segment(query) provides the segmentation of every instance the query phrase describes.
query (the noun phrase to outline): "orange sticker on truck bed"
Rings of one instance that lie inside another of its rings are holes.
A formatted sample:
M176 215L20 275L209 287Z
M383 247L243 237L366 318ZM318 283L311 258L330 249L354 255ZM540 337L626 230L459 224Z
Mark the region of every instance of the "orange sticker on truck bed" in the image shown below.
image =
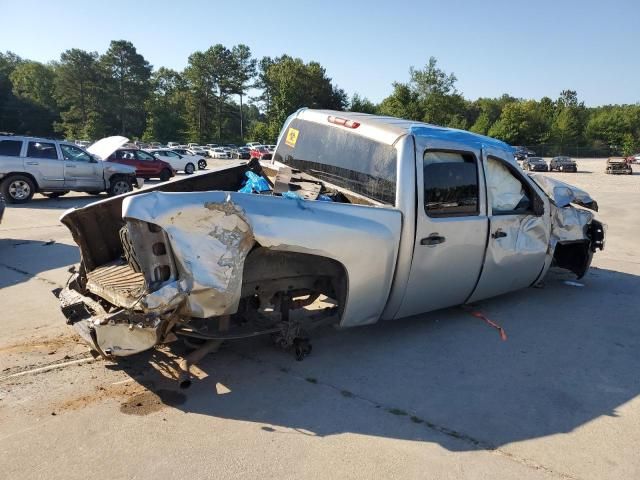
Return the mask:
M291 147L295 147L298 138L299 132L299 130L290 127L287 132L285 140L285 144Z

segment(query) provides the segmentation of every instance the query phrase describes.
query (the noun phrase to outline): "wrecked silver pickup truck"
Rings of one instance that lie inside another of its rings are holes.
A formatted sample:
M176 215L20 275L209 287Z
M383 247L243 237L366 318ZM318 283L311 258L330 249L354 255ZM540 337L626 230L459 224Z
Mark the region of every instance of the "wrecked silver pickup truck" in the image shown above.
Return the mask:
M300 359L309 351L305 333L316 324L333 323L343 327L361 326L475 301L537 284L553 264L584 276L595 251L604 247L604 226L594 218L595 202L583 191L539 174L526 175L513 159L510 147L502 142L467 132L392 118L353 113L302 109L285 121L272 161L233 162L224 168L133 192L66 212L61 218L81 249L81 267L59 296L64 314L95 350L106 357L131 355L183 336L213 342L271 333L279 346L293 348Z

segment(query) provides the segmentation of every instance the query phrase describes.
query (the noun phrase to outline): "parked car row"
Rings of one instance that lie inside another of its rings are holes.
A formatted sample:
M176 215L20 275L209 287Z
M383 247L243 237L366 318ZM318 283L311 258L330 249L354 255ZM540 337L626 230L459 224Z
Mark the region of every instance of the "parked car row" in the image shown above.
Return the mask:
M544 171L573 172L577 172L577 164L573 159L567 156L557 156L552 158L548 164L542 157L536 157L533 156L529 157L525 157L522 163L522 169L530 171Z

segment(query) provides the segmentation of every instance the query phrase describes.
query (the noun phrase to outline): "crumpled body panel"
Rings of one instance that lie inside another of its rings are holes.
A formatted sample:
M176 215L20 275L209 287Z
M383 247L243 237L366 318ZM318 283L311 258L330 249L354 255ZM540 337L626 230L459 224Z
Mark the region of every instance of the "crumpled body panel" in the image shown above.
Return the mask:
M598 211L597 204L587 192L569 184L548 176L539 174L528 174L553 202L557 207L566 207L572 203L586 207Z
M178 281L169 282L151 296L175 298L176 292L187 294L187 307L191 316L201 318L235 313L240 296L244 260L255 242L272 250L304 253L330 258L342 264L348 273L348 298L342 316L341 326L363 325L377 321L386 303L393 277L400 234L401 214L397 209L286 199L280 197L213 191L214 192L174 193L155 192L128 197L123 204L123 218L140 220L158 225L167 233L173 255L180 273Z

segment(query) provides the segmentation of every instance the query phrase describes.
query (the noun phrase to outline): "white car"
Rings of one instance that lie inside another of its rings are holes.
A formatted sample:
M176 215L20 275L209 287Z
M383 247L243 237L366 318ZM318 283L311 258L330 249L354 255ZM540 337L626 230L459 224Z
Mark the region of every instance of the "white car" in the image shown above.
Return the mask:
M252 148L258 147L262 145L260 142L250 142L246 143L246 145L247 147Z
M207 162L205 156L201 155L194 151L187 148L183 146L181 147L172 149L175 153L179 154L184 157L190 158L192 161L198 165L198 169L203 170L207 167Z
M178 171L182 171L187 174L192 174L196 169L197 162L196 162L169 149L151 149L146 151L158 159L169 163L174 170Z
M172 148L177 147L180 145L179 142L168 142L167 145L168 148Z
M220 147L212 149L209 150L209 155L211 158L218 159L226 159L231 158L231 154L230 151L227 151Z

